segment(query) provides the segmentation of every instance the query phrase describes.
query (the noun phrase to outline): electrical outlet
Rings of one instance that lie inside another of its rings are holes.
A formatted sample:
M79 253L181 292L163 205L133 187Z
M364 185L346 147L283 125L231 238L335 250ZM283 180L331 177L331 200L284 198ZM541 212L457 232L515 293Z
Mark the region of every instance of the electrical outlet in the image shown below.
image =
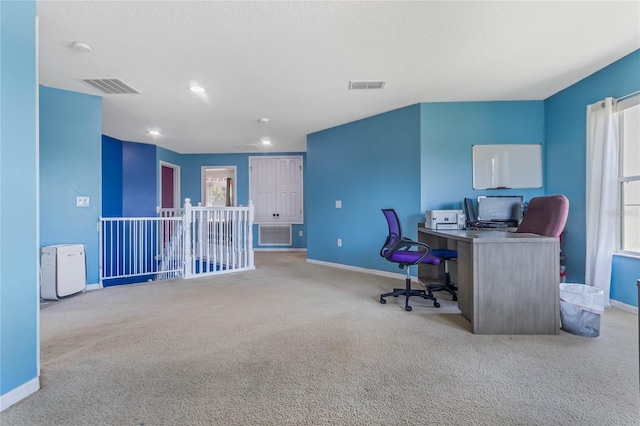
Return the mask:
M301 237L303 236L303 232L301 229L298 233L298 236Z
M337 239L337 246L340 247L342 246L342 239L338 238L340 239Z
M341 208L341 200L336 200L335 205L335 206L337 209Z

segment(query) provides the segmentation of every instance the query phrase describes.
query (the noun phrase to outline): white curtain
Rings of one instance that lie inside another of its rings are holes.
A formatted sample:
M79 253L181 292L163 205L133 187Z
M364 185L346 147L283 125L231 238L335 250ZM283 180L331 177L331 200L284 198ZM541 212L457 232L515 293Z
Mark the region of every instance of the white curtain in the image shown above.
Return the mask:
M594 286L604 291L605 304L609 307L610 285L611 281L612 259L616 237L616 219L618 208L618 165L619 161L618 146L618 117L615 111L615 102L611 97L587 107L587 161L586 184L586 257L585 284Z

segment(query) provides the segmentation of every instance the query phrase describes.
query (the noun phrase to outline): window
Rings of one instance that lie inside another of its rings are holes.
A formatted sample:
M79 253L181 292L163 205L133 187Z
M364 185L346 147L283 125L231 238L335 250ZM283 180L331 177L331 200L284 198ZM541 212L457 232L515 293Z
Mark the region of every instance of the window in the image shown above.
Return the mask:
M618 109L620 113L620 147L619 190L620 210L619 251L628 253L640 255L640 95L636 95L618 103Z
M220 206L227 206L227 178L208 178L206 181L206 200L205 202L207 207Z
M236 166L202 166L201 172L202 180L202 201L204 206L209 207L231 207L236 205L235 194Z

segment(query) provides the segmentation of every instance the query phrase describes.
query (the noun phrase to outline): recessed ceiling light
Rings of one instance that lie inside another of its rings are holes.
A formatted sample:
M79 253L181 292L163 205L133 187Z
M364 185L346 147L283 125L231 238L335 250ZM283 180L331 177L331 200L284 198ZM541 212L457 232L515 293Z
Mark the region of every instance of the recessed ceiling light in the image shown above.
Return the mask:
M160 134L160 132L156 130L151 130L147 132L149 133L148 134L152 135L153 136L159 136Z
M190 86L190 90L193 92L197 93L201 93L205 92L205 89L203 87L192 85L194 86Z
M71 47L81 52L88 53L92 51L92 47L88 44L83 42L78 41L71 43Z
M260 142L264 145L271 145L272 142L271 141L269 138L264 137L260 139Z

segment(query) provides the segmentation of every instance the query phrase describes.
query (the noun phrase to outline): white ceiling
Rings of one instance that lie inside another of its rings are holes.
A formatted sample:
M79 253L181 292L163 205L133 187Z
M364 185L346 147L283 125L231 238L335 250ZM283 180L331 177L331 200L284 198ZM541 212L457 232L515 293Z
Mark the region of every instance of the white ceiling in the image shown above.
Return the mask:
M40 19L40 83L46 86L103 96L103 133L124 141L151 143L182 153L214 153L306 151L306 134L419 102L507 100L543 100L640 47L640 2L587 1L471 2L439 1L407 2L332 1L328 2L82 1L37 1L37 14ZM104 95L79 79L107 79L121 79L142 94ZM385 80L387 86L381 90L348 90L349 80ZM92 53L83 53L69 47L76 40L92 45ZM194 82L207 89L204 95L194 94L187 89ZM261 137L271 137L273 144L269 149L256 146ZM157 128L163 135L155 137L146 132ZM262 117L269 118L269 124L259 124Z

